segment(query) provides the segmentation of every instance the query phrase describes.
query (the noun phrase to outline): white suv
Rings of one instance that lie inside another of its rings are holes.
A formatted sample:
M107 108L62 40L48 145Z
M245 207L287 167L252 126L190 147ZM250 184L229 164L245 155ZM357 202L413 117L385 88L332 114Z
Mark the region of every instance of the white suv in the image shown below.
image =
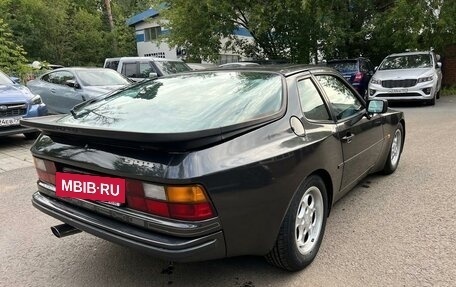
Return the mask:
M193 71L187 64L180 60L175 59L171 59L148 57L122 57L118 58L105 58L104 68L110 68L120 73L131 80L136 82L153 77L159 77L177 73Z
M390 55L385 58L377 69L368 86L368 92L369 98L380 98L390 100L422 100L434 105L436 98L439 98L442 78L441 65L437 56L432 52L409 52Z

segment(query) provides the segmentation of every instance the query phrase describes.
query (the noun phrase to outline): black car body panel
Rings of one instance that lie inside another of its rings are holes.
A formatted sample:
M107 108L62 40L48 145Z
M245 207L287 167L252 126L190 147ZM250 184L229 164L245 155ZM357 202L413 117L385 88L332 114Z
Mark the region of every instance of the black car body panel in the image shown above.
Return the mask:
M245 127L227 137L188 146L189 141L199 139L195 136L179 139L171 135L166 143L175 142L171 148L163 148L153 135L136 135L129 139L129 133L99 130L98 135L81 126L70 132L72 127L63 127L52 123L57 118L49 118L45 120L23 121L24 125L41 129L43 133L31 149L33 156L55 162L58 171L73 170L97 174L136 179L157 184L198 184L204 186L217 215L213 219L197 222L179 221L134 211L126 207L114 207L95 202L61 199L53 195L52 188L39 183L39 189L33 198L34 205L44 212L75 227L111 241L146 250L159 257L179 261L196 261L228 256L249 255L266 255L273 246L293 195L310 175L317 174L325 181L330 206L368 174L382 169L386 160L394 131L398 123L403 121L403 114L392 110L367 118L365 109L344 120L335 120L319 121L308 120L304 117L298 94L297 81L304 77L316 81L314 75L324 74L336 77L353 90L334 70L321 67L291 67L278 69L285 79L284 86L286 90L284 108L274 116ZM305 136L297 136L290 126L289 120L293 116L300 118L306 132ZM154 238L154 244L129 236L140 229L144 238ZM349 133L355 134L352 143L344 143L344 138ZM317 83L320 94L327 104L329 98ZM125 236L119 236L113 226L127 232ZM365 101L352 91L364 106ZM139 225L131 223L140 217ZM162 248L165 243L172 244L166 248ZM180 251L171 253L167 248Z

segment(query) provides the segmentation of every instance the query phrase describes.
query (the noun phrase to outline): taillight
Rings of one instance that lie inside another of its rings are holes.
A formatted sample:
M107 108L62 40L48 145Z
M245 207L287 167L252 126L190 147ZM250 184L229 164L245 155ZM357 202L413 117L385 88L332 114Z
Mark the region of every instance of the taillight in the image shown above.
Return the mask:
M352 81L357 82L361 82L362 78L363 78L363 74L361 72L357 72L355 75L354 80Z
M177 186L164 186L154 185L135 180L127 180L126 188L127 206L133 209L164 217L183 220L195 221L207 219L214 217L215 213L203 187L199 185Z
M41 159L34 157L34 161L38 176L41 181L53 184L55 185L55 180L56 168L54 162L53 162L46 160Z

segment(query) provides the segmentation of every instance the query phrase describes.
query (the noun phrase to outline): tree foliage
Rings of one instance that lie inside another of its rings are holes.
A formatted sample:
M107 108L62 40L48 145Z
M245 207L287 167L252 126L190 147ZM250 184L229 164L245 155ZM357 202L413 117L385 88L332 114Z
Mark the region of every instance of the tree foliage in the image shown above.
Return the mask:
M173 46L184 48L191 57L216 60L220 50L241 53L252 58L284 59L298 63L317 62L322 59L354 57L361 55L371 57L377 64L386 54L412 49L435 49L441 52L446 45L456 43L456 0L303 0L299 1L285 0L73 0L0 0L0 9L5 31L9 31L8 41L14 43L13 51L17 51L30 62L37 60L55 64L100 66L106 57L137 55L134 28L126 26L126 19L151 7L165 7L159 12L164 24L173 30L165 39ZM233 36L233 31L240 27L247 29L253 37L254 42Z
M0 69L7 73L14 74L19 76L26 71L27 68L26 63L27 61L25 57L26 53L22 47L14 42L12 33L9 27L1 17L0 19Z
M167 7L160 14L169 21L164 23L173 31L167 40L173 45L183 47L190 53L206 59L215 59L220 49L229 49L232 44L248 56L263 58L285 58L295 62L307 63L311 61L317 62L321 58L337 58L354 57L362 55L371 57L378 63L386 54L412 49L422 49L427 50L433 48L441 51L444 46L455 41L456 29L456 1L452 0L305 0L298 1L281 0L155 0L154 5ZM231 34L236 27L245 27L255 39L255 45L240 42ZM219 40L228 37L226 45Z
M80 0L76 1L66 0L1 0L0 9L3 18L13 32L15 42L27 52L27 58L29 62L37 60L58 64L75 66L79 65L100 66L106 57L137 55L133 28L126 26L126 19L136 13L148 8L150 4L144 0L110 0L113 27L110 26L105 0Z

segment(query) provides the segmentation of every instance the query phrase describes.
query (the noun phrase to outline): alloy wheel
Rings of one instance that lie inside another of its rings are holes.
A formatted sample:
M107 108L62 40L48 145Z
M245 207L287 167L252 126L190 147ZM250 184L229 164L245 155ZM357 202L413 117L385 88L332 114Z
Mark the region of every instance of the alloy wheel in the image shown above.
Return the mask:
M300 253L304 255L309 254L317 244L322 228L324 213L324 205L321 191L315 186L310 186L305 192L301 199L296 217L295 228L295 237L296 245Z

